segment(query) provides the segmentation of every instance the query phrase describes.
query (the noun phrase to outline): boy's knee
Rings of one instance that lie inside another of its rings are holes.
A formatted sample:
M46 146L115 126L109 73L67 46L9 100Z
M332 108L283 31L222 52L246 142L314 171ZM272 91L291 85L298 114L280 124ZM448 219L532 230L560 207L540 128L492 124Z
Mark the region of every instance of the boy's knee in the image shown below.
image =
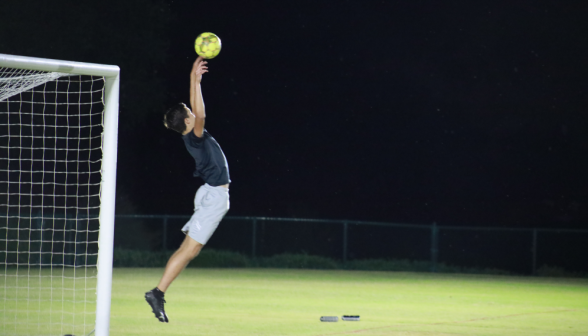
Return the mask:
M191 259L193 259L199 255L201 248L201 246L197 248L190 251L189 250L190 254L188 255L190 255Z
M181 246L182 253L188 258L193 259L197 256L198 256L203 246L203 245L191 239L187 239L185 243Z
M180 247L180 250L183 255L191 260L197 257L200 252L200 251L204 245L203 245L188 236L186 238Z
M194 258L199 255L200 249L199 247L190 247L182 246L178 251L179 254L183 256L183 258L190 260L194 259Z

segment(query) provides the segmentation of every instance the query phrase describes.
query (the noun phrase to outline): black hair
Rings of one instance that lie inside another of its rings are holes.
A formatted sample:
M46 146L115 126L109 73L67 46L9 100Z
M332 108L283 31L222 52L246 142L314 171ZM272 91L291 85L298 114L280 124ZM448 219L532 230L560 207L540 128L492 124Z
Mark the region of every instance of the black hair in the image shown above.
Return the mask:
M167 128L179 132L181 135L186 129L186 125L184 120L189 116L187 116L186 105L183 103L178 103L167 110L164 116L164 121L163 119L164 124Z

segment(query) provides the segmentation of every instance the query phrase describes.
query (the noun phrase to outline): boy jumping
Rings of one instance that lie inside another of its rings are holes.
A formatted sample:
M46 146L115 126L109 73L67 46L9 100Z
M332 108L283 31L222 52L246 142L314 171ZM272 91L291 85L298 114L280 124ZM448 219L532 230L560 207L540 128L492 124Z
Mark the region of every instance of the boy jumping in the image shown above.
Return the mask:
M154 289L145 293L145 298L151 307L153 312L160 322L170 322L164 310L164 294L170 285L191 260L195 258L214 232L222 219L229 209L229 185L230 181L227 161L221 148L214 138L204 129L205 119L205 110L201 90L202 75L208 71L207 63L202 57L198 57L194 63L190 76L190 103L192 110L182 103L178 104L167 111L164 117L164 126L180 133L187 149L191 156L195 159L196 165L194 176L199 176L206 182L197 191L194 201L194 214L181 230L187 235L178 250L170 257L160 282Z

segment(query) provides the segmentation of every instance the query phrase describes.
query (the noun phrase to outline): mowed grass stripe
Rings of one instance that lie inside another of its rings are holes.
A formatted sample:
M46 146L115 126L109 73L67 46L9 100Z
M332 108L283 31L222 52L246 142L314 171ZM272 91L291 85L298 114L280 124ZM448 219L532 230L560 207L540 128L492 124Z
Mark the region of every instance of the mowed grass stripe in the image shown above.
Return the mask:
M588 335L588 279L556 279L521 277L390 272L336 271L265 269L186 269L168 291L166 310L171 319L169 325L158 322L143 299L144 292L154 287L162 274L163 269L117 268L114 272L111 330L112 335L343 335L548 335ZM361 322L324 323L319 321L321 315L361 314Z

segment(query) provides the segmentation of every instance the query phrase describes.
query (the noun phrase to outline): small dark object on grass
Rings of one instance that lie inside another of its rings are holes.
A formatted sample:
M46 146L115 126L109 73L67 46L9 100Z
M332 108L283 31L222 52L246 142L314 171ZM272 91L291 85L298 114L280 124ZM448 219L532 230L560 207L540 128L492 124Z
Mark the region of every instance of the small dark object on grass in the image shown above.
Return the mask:
M358 321L360 320L360 316L358 315L343 315L342 318L343 321Z
M336 322L338 321L338 317L336 316L321 316L320 321L323 322Z

